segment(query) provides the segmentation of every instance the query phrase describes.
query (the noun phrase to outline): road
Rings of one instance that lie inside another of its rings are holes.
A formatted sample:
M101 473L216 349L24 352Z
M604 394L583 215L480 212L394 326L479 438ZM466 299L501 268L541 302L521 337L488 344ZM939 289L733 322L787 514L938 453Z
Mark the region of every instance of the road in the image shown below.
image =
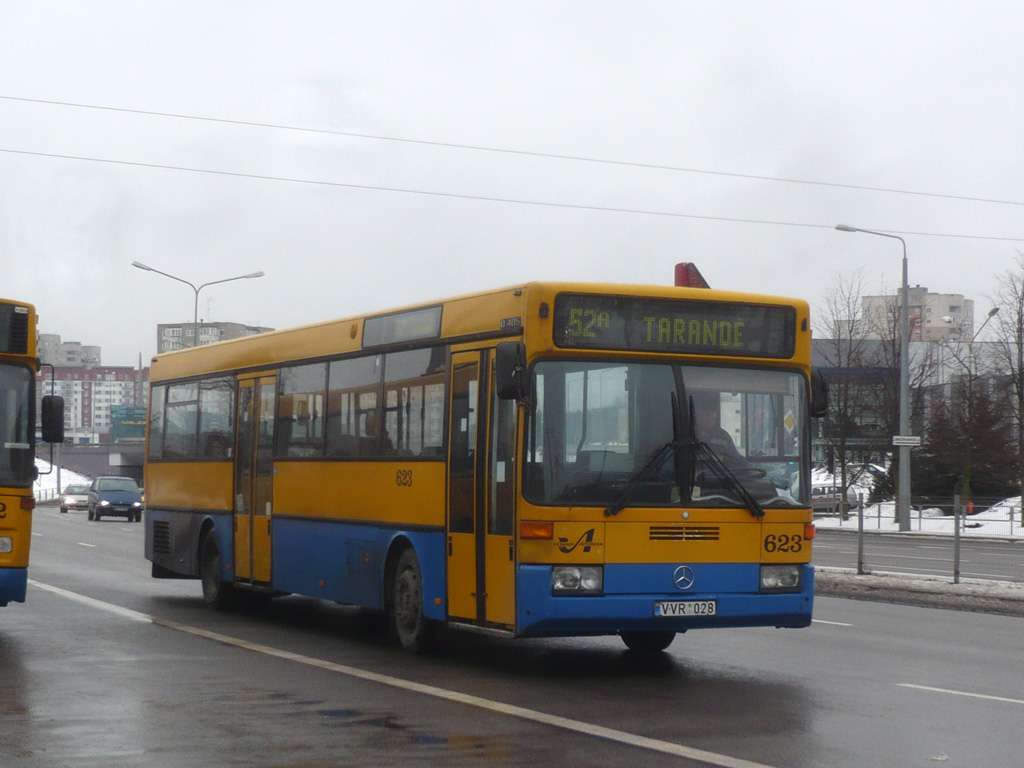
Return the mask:
M83 766L526 766L791 766L795 768L956 765L977 767L1019 765L1020 723L1024 713L1024 660L1017 651L1024 619L818 597L813 626L805 630L717 630L684 634L666 653L647 660L635 658L616 638L516 641L454 633L440 654L415 658L382 641L357 611L303 598L286 598L225 613L203 607L197 582L152 580L141 554L143 527L117 520L87 521L85 515L38 509L28 603L0 610L0 754L4 768Z

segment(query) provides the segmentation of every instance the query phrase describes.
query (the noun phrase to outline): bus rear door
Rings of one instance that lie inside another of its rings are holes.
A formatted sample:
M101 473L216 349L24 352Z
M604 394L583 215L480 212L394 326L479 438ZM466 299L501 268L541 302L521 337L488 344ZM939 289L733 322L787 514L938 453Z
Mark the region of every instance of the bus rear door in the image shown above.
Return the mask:
M269 584L271 580L273 473L272 460L276 379L272 376L239 380L237 424L237 444L235 468L234 540L235 544L235 581Z
M515 623L514 532L515 493L514 476L515 402L488 397L491 387L492 350L453 353L451 366L450 441L448 493L448 610L450 619L512 629Z

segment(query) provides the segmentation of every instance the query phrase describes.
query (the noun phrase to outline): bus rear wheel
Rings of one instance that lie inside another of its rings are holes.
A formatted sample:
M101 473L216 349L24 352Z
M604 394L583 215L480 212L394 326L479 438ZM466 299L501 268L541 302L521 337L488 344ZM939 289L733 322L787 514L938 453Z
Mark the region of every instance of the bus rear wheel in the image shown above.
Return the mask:
M400 554L394 569L388 603L388 613L391 633L401 646L416 653L425 652L433 646L436 636L436 625L423 614L423 592L421 571L417 556L412 548L407 548Z
M663 651L668 648L675 638L677 632L669 630L654 630L650 631L620 631L620 637L630 650L640 653L651 653Z
M218 609L223 609L228 607L233 596L234 588L232 584L223 580L221 572L219 546L217 542L215 533L212 529L206 535L203 540L200 553L200 576L204 603Z

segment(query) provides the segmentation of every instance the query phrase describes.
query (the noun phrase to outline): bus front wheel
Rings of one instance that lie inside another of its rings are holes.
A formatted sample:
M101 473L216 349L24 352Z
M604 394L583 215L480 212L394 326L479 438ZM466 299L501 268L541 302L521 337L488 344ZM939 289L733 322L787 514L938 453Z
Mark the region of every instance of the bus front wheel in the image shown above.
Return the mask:
M421 571L417 556L412 548L407 548L399 556L392 577L388 606L391 634L403 647L416 653L421 653L430 649L434 642L436 630L435 624L424 616L423 605L423 592Z
M620 632L621 639L630 650L640 653L650 653L664 651L675 640L676 632L668 630L654 630L652 631L624 631Z
M204 602L217 609L227 608L233 595L233 585L223 580L221 572L219 548L214 531L210 530L203 540L200 558L200 575Z

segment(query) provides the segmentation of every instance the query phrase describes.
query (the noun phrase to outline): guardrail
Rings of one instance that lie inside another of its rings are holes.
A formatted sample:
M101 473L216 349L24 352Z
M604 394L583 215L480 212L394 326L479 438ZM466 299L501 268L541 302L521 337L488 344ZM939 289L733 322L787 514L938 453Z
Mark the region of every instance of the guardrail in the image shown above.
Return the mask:
M967 511L957 515L955 502L933 504L922 504L911 508L909 521L911 531L953 534L955 526L960 525L961 533L968 534L975 532L979 535L1006 536L1012 538L1024 538L1024 506L1018 505L989 507L983 511L980 507L976 513ZM845 518L837 505L826 510L815 510L815 520L835 520L836 527L856 529L859 524L859 515L863 515L863 524L866 529L890 532L896 530L895 502L883 502L879 504L868 506L863 504L851 506Z
M866 507L861 503L845 517L837 514L816 515L815 522L820 534L814 560L821 565L854 568L861 574L881 571L911 575L948 576L957 584L962 577L1020 583L1024 583L1024 506L998 503L974 514L961 514L958 501L951 504L916 507L912 510L909 531L899 531L892 502ZM829 537L830 531L844 531L844 535Z

